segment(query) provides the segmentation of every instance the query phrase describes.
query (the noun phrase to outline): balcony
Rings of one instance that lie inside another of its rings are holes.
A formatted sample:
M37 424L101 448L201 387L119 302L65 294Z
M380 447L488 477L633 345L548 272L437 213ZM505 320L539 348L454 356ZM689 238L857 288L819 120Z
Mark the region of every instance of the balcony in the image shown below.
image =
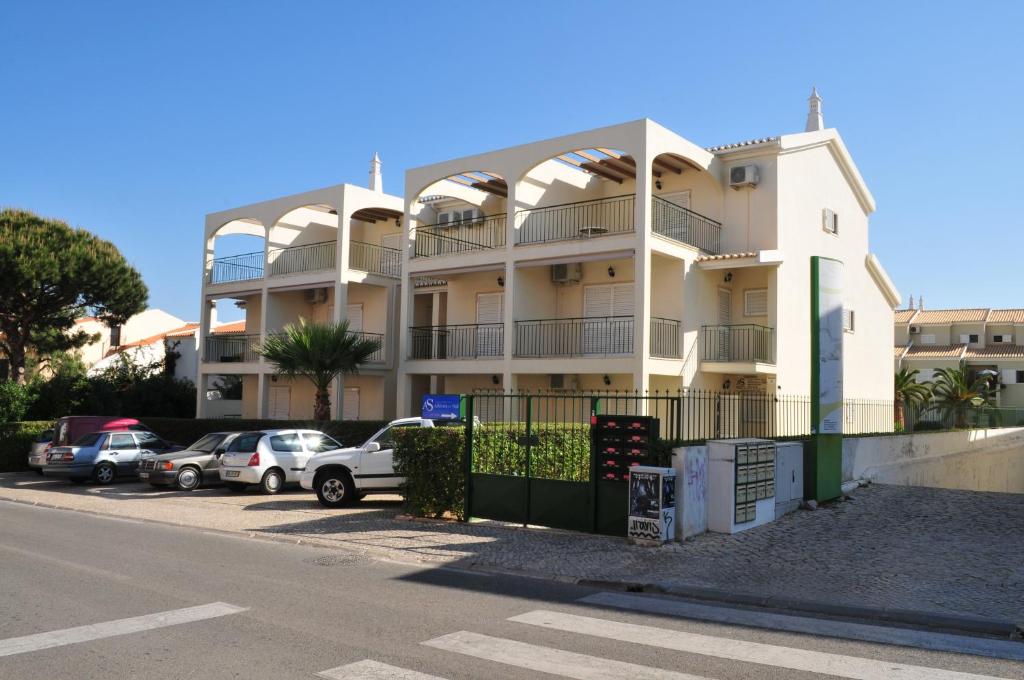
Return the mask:
M401 264L402 255L400 250L353 240L350 244L349 268L376 274L391 278L401 279Z
M652 357L663 358L681 358L682 354L681 341L681 321L657 317L652 317L650 328L650 353Z
M712 363L744 364L746 369L750 371L750 365L757 364L775 365L775 337L773 328L751 324L744 325L713 325L703 326L701 331L702 361Z
M208 274L208 282L212 284L235 282L262 278L264 274L264 253L261 251L214 259Z
M260 361L260 355L255 351L261 337L257 334L223 334L221 335L211 335L205 338L204 361L212 363L250 363Z
M503 248L506 244L507 215L504 213L468 220L423 226L415 228L415 243L412 257L417 258L435 257L489 249Z
M693 246L710 254L720 254L721 224L705 216L655 196L652 199L652 226L653 232L678 242Z
M273 248L268 251L268 270L270 276L276 276L334 269L336 261L336 249L337 243L333 241L322 242L284 248Z
M500 322L490 324L476 324L410 327L410 341L409 358L414 360L423 359L460 359L499 358L503 356L504 326Z
M604 235L634 232L635 212L635 195L630 195L584 201L517 211L517 245L590 238Z
M360 331L351 331L352 334L363 340L373 340L379 342L379 349L369 356L366 363L373 364L385 363L385 339L384 335L380 333L376 333Z
M514 356L519 357L577 357L629 355L633 353L634 337L634 318L629 316L525 320L515 322L515 337Z

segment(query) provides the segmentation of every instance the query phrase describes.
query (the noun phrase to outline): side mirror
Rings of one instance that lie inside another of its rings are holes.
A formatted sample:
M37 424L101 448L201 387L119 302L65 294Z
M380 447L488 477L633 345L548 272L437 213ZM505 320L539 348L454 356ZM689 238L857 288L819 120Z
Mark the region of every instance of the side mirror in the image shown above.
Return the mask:
M379 442L374 441L367 444L364 449L367 453L378 452L382 448Z
M226 451L227 450L223 448L219 448L215 450L214 455L214 456L218 458L223 455Z

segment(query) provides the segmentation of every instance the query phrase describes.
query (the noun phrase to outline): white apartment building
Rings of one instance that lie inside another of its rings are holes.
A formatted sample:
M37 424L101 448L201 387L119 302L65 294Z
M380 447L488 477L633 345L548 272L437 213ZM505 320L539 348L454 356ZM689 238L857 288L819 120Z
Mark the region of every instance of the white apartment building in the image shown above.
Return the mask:
M395 415L396 325L401 268L402 198L383 193L379 157L371 162L369 188L344 184L270 200L207 215L203 244L203 274L198 385L209 385L220 376L242 376L242 418L311 419L315 392L308 380L290 380L274 375L273 369L252 349L268 336L301 319L319 321L348 319L351 330L382 341L383 347L358 374L336 382L331 395L333 418L358 419L387 419ZM216 301L232 301L245 312L245 333L217 334L210 331L216 324ZM243 237L256 246L248 253L222 255L231 238ZM199 391L196 417L208 417L218 411L204 389Z
M811 381L810 299L811 255L842 260L847 329L844 339L846 397L892 400L892 312L901 299L868 244L869 218L876 204L836 129L825 129L815 91L805 131L706 149L651 120L644 119L407 170L398 365L398 415L417 413L422 394L506 390L673 390L690 387L740 393L809 394Z

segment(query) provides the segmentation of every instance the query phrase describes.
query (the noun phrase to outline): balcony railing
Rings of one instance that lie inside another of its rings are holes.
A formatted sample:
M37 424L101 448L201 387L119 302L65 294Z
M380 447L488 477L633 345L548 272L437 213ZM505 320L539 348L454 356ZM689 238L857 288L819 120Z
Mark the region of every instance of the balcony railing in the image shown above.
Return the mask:
M328 241L284 248L276 248L268 250L268 267L269 275L273 276L333 269L336 262L336 249L337 243L333 241Z
M506 237L507 217L504 213L468 220L423 226L415 228L415 241L413 257L433 257L487 249L500 248L506 246Z
M410 327L410 359L471 359L487 357L499 357L503 356L504 326L500 322L491 324L477 324L416 327Z
M401 259L402 255L400 250L353 240L350 244L349 263L349 268L378 274L392 278L401 278Z
M652 200L652 227L654 232L670 239L694 246L710 254L720 254L721 223L707 217L658 197L654 196Z
M515 339L514 356L519 357L552 357L628 355L633 353L634 339L634 318L629 316L524 320L515 322Z
M517 226L517 244L526 244L596 237L604 235L633 232L635 219L635 195L628 195L523 210L516 212Z
M264 252L256 252L214 259L209 274L209 282L214 284L249 280L262 278L264 274Z
M650 331L651 335L650 342L650 353L652 357L669 358L681 358L682 354L681 341L681 321L657 317L652 317Z
M351 331L352 334L357 336L361 339L366 340L374 340L378 342L381 347L367 359L367 363L384 363L386 355L385 352L385 339L383 334L363 331Z
M702 360L713 362L756 362L774 364L775 360L774 328L751 324L746 325L711 325L702 327Z
M220 363L258 362L260 357L255 348L259 345L259 335L253 334L221 334L206 336L204 358L205 362Z

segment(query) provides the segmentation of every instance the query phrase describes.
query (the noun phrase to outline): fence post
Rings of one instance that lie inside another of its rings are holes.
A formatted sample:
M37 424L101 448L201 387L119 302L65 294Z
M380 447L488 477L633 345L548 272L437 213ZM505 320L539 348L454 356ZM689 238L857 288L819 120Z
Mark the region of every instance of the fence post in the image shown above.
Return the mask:
M526 400L526 405L527 409L526 416L525 457L524 503L523 527L528 526L530 514L530 489L531 467L532 439L532 395L527 395Z
M599 398L591 396L589 400L590 404L590 473L589 477L590 485L590 503L591 507L590 518L590 533L596 533L597 519L597 476L598 472L595 436L596 438L596 420L600 402Z
M469 521L472 511L471 500L472 478L473 438L474 414L474 396L470 394L463 397L466 401L465 416L466 420L465 431L465 442L464 465L465 482L464 487L464 517L463 521Z

